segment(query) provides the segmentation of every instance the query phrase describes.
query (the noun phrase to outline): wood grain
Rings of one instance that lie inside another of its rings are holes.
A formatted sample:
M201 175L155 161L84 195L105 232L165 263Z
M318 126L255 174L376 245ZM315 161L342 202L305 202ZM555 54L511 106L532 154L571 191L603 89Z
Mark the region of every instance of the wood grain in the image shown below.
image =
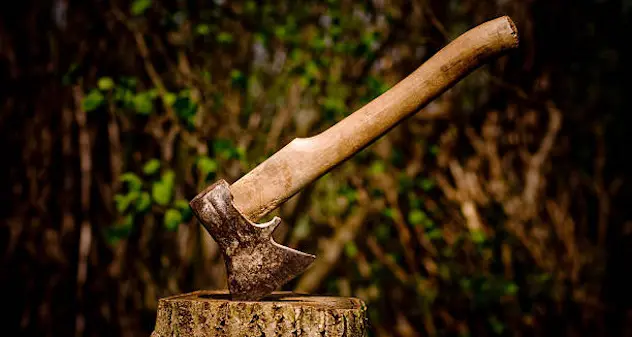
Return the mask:
M355 298L316 296L286 292L276 292L259 301L231 301L228 292L216 291L198 291L196 292L160 299L157 314L155 327L151 337L165 337L178 336L183 337L206 336L238 336L249 337L274 336L278 337L287 336L336 336L359 337L367 335L368 327L365 302Z
M266 215L303 188L380 137L403 120L418 111L467 75L490 59L518 46L518 35L516 27L509 17L505 16L484 23L464 33L442 49L412 73L389 90L366 105L325 131L312 137L295 139L230 186L236 207L251 221L255 221Z

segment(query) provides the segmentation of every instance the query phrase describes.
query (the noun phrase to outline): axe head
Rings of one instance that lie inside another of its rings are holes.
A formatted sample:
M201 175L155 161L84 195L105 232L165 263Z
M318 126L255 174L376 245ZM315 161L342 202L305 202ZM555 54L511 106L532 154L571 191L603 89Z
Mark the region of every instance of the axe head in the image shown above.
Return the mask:
M308 254L277 244L272 238L272 233L280 223L281 219L277 217L266 223L256 224L247 219L233 204L233 197L226 181L220 180L209 187L195 197L190 203L191 208L196 216L216 242L222 251L227 273L229 290L233 299L238 300L258 300L274 291L304 271L315 259L314 255Z

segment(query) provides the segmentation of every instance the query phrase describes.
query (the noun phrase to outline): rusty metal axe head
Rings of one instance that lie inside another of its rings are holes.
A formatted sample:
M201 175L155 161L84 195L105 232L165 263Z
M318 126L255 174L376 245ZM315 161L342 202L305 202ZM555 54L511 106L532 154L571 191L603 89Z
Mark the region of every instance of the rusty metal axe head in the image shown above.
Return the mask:
M306 269L314 261L315 256L280 245L274 241L271 235L282 219L275 217L270 221L262 224L256 224L247 219L240 211L235 208L228 183L224 180L220 180L209 187L193 199L190 204L195 214L200 221L219 246L223 254L228 278L228 287L233 298L239 300L254 300L269 294Z
M235 299L256 300L270 293L306 269L316 257L276 244L271 237L271 233L281 220L277 218L263 225L254 223L306 186L380 137L400 122L418 111L486 61L518 46L518 35L515 25L509 17L504 16L484 23L464 33L429 59L416 70L389 90L325 131L313 137L295 139L231 185L222 180L212 185L193 199L190 204L195 214L222 249L227 269L229 290Z

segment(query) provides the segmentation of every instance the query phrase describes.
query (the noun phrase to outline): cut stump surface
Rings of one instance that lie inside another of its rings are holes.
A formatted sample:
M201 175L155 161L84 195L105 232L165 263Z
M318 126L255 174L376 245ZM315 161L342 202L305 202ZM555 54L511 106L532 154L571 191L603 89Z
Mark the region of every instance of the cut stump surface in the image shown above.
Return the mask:
M273 336L338 336L355 337L366 336L367 330L366 306L363 301L355 298L319 296L286 292L275 292L258 301L232 301L227 291L199 291L160 299L155 328L152 337L232 336L248 337Z

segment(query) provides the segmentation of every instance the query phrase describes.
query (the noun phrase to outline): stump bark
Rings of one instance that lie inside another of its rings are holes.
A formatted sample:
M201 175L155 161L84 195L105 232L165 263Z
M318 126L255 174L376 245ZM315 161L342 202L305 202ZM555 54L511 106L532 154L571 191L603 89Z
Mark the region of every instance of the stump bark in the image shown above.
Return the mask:
M357 298L318 296L285 292L275 292L259 301L232 301L227 291L198 291L165 298L159 300L156 322L152 337L232 336L248 337L273 336L335 336L358 337L367 335L366 304Z

